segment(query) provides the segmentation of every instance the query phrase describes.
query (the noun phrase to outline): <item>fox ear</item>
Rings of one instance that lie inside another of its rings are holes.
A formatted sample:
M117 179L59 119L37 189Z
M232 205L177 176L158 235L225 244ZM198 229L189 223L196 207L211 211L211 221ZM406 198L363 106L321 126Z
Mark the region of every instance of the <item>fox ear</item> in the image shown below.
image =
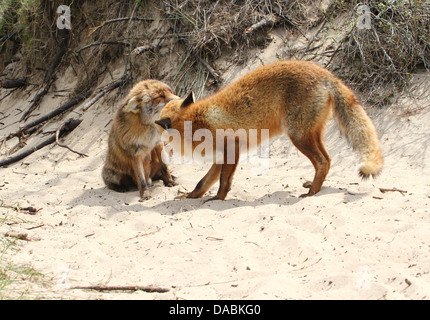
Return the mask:
M182 103L181 108L185 108L186 107L193 103L194 103L194 95L193 91L191 91Z
M166 130L171 128L171 119L169 118L165 118L157 120L154 122L159 125Z
M123 111L126 112L130 112L137 113L139 110L139 102L136 96L134 96L129 100L127 101L123 108Z

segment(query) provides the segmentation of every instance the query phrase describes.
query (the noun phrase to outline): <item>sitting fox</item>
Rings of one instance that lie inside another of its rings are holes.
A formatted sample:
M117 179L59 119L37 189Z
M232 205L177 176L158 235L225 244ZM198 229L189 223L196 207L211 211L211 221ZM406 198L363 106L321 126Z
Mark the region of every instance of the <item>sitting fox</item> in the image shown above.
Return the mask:
M360 104L353 91L326 69L308 61L281 61L257 68L213 95L195 102L191 93L186 99L170 101L162 110L160 118L156 123L165 129L176 129L181 133L182 143L176 150L184 155L184 122L192 121L192 133L200 129L209 129L215 138L217 129L246 130L248 137L250 129L269 129L269 136L274 137L286 133L293 143L312 163L315 169L315 175L312 183L305 186L310 188L309 192L301 196L311 196L319 192L329 171L331 160L323 141L323 133L326 122L333 112L341 127L361 157L361 165L358 174L363 178L378 175L382 168L383 160L375 127ZM184 195L188 198L201 198L216 181L220 179L220 185L216 196L208 200L224 200L231 186L233 176L239 160L239 152L238 139L235 139L235 157L234 162L214 163L208 172L200 181L191 193ZM214 143L214 152L222 152L226 158L227 149L217 151ZM193 142L192 149L197 146Z
M153 179L162 179L166 186L177 185L173 180L168 168L162 160L161 155L163 151L164 144L160 139L159 133L154 122L158 117L162 108L167 102L178 98L166 84L156 80L145 80L138 83L132 88L114 117L108 141L108 150L105 164L102 173L103 180L108 188L121 192L128 191L130 187L137 185L142 201L150 198L148 187Z

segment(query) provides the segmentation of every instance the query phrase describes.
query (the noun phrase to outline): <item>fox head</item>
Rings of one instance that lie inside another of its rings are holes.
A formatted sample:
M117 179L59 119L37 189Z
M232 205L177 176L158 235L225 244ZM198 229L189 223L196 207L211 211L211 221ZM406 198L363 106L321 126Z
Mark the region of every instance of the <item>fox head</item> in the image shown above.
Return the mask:
M157 80L143 80L136 84L130 91L125 100L122 110L125 113L133 114L139 116L142 123L145 124L153 123L158 117L163 107L170 101L175 100L180 98L174 94L171 88L162 82Z
M172 127L175 128L181 123L183 122L181 116L187 107L194 103L194 93L191 91L185 99L181 99L170 101L162 110L160 115L159 120L155 121L155 123L162 127L165 130L171 129Z

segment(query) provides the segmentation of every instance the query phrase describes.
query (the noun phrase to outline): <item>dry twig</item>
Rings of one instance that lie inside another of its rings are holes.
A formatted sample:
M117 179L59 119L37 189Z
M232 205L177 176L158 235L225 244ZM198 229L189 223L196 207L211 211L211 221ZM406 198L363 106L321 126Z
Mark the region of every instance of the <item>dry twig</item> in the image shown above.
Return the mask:
M386 189L388 188L379 188L379 189L382 193L389 192L396 192L396 191L402 194L403 196L405 192L406 194L407 192L408 191L398 189L396 188Z
M164 293L169 291L169 289L165 288L156 287L148 286L111 286L95 285L93 286L75 286L70 288L73 289L89 290L104 291L142 291L150 293Z
M320 27L308 43L308 44L302 54L299 58L299 60L303 59L304 55L305 56L313 42L315 41L319 34L324 28L327 22L328 22L332 15L336 7L334 5L332 8L325 18L324 21Z

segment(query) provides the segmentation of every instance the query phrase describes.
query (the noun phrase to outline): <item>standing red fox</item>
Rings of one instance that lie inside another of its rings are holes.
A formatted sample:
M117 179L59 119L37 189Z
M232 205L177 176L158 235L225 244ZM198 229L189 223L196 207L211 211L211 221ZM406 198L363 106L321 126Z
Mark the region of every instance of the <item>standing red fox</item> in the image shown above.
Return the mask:
M377 175L382 170L383 160L375 127L360 104L353 91L329 71L313 63L304 61L281 61L257 68L213 95L195 102L190 94L186 99L171 101L163 109L157 123L165 129L175 129L179 131L184 145L184 121L192 121L192 132L203 128L209 130L215 138L217 129L245 129L249 138L250 129L269 129L269 137L287 134L295 146L310 159L315 169L315 175L309 192L301 196L311 196L319 192L329 170L331 161L323 141L323 130L333 110L335 116L341 127L361 157L360 176L366 178ZM235 139L235 162L214 163L206 175L202 178L193 191L185 196L189 198L201 198L216 181L220 179L220 185L216 196L210 200L225 199L232 183L232 178L238 163L239 155L238 139ZM224 150L213 150L223 152L226 161L227 145ZM177 151L184 153L184 147L179 147ZM192 149L197 146L193 142ZM259 138L257 144L262 143Z
M168 168L161 159L164 143L160 141L160 136L154 122L157 118L163 106L172 99L179 99L166 84L156 80L145 80L136 84L130 91L123 103L114 116L113 123L108 142L108 152L102 174L103 179L107 187L116 191L127 191L129 187L137 185L142 201L150 198L148 187L152 179L161 178L166 186L171 186L175 185Z

